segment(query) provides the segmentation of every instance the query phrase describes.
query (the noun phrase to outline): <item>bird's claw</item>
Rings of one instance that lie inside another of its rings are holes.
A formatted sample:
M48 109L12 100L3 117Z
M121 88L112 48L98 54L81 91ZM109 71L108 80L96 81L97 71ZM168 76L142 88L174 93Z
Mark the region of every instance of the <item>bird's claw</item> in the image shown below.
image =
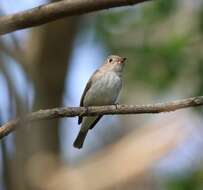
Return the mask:
M116 109L118 109L119 103L117 102L113 105L115 105Z
M85 108L83 112L82 110L82 112L79 116L79 117L83 117L85 113L88 113L88 109L89 111L88 107L83 107Z

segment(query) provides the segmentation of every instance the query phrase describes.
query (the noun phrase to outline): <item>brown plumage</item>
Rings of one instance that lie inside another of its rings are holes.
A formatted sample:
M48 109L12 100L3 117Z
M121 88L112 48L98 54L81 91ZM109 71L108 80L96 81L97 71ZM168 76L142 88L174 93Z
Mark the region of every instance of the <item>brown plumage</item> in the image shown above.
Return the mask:
M113 55L108 57L105 63L99 69L95 71L87 83L87 84L82 95L80 102L80 106L97 106L114 104L120 91L122 83L121 77L121 73L124 65L125 58L122 58L118 56ZM103 116L85 117L83 120L83 116L79 116L78 120L78 124L82 123L82 125L78 135L75 140L73 144L74 147L78 148L82 148L85 139L89 130L90 129L94 128L94 127L101 118Z

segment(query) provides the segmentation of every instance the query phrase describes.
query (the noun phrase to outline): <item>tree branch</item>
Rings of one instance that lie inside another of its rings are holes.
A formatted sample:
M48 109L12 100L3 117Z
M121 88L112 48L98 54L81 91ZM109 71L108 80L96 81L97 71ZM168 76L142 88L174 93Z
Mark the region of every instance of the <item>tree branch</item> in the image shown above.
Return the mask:
M68 16L78 15L82 14L101 10L110 8L130 5L134 5L145 1L151 1L149 0L101 0L97 1L93 0L64 0L57 2L48 4L36 7L28 10L13 14L5 16L1 16L0 19L0 35L15 31L20 29L24 29L30 27L37 26Z
M203 105L203 96L198 96L200 97L195 97L179 100L172 101L170 102L153 104L143 105L112 105L106 106L84 107L70 107L56 108L44 110L40 110L29 114L24 117L9 121L2 126L0 128L0 139L7 135L11 132L16 129L17 125L24 123L35 121L53 119L66 117L85 116L105 115L128 114L137 114L154 113L158 113L174 111L185 108L194 107Z

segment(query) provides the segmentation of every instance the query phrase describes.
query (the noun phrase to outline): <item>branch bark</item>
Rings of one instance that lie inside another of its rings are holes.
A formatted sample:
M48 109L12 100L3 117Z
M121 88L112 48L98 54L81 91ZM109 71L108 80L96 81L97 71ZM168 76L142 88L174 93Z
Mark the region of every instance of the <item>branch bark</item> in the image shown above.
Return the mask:
M151 1L149 0L101 0L97 1L93 0L64 0L62 1L39 6L34 8L17 13L0 17L0 35L4 34L18 30L27 28L29 27L38 26L55 20L69 16L77 15L81 15L82 14L101 10L115 7L119 7L124 6L133 5L146 1Z
M195 97L179 100L171 101L171 102L151 104L145 105L110 105L106 106L84 107L66 107L49 109L36 111L26 115L26 116L12 120L4 124L4 125L0 127L0 139L7 135L16 129L17 125L21 123L26 123L36 121L53 119L66 117L85 116L105 115L128 114L139 114L154 113L158 113L174 111L185 108L194 107L203 105L203 96L197 96L199 97Z

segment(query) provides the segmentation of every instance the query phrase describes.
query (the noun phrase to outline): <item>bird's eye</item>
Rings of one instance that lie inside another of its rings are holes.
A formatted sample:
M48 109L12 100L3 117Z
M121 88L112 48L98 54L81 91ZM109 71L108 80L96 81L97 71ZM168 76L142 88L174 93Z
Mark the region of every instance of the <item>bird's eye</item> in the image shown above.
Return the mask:
M109 59L109 62L110 64L113 60L114 59Z

